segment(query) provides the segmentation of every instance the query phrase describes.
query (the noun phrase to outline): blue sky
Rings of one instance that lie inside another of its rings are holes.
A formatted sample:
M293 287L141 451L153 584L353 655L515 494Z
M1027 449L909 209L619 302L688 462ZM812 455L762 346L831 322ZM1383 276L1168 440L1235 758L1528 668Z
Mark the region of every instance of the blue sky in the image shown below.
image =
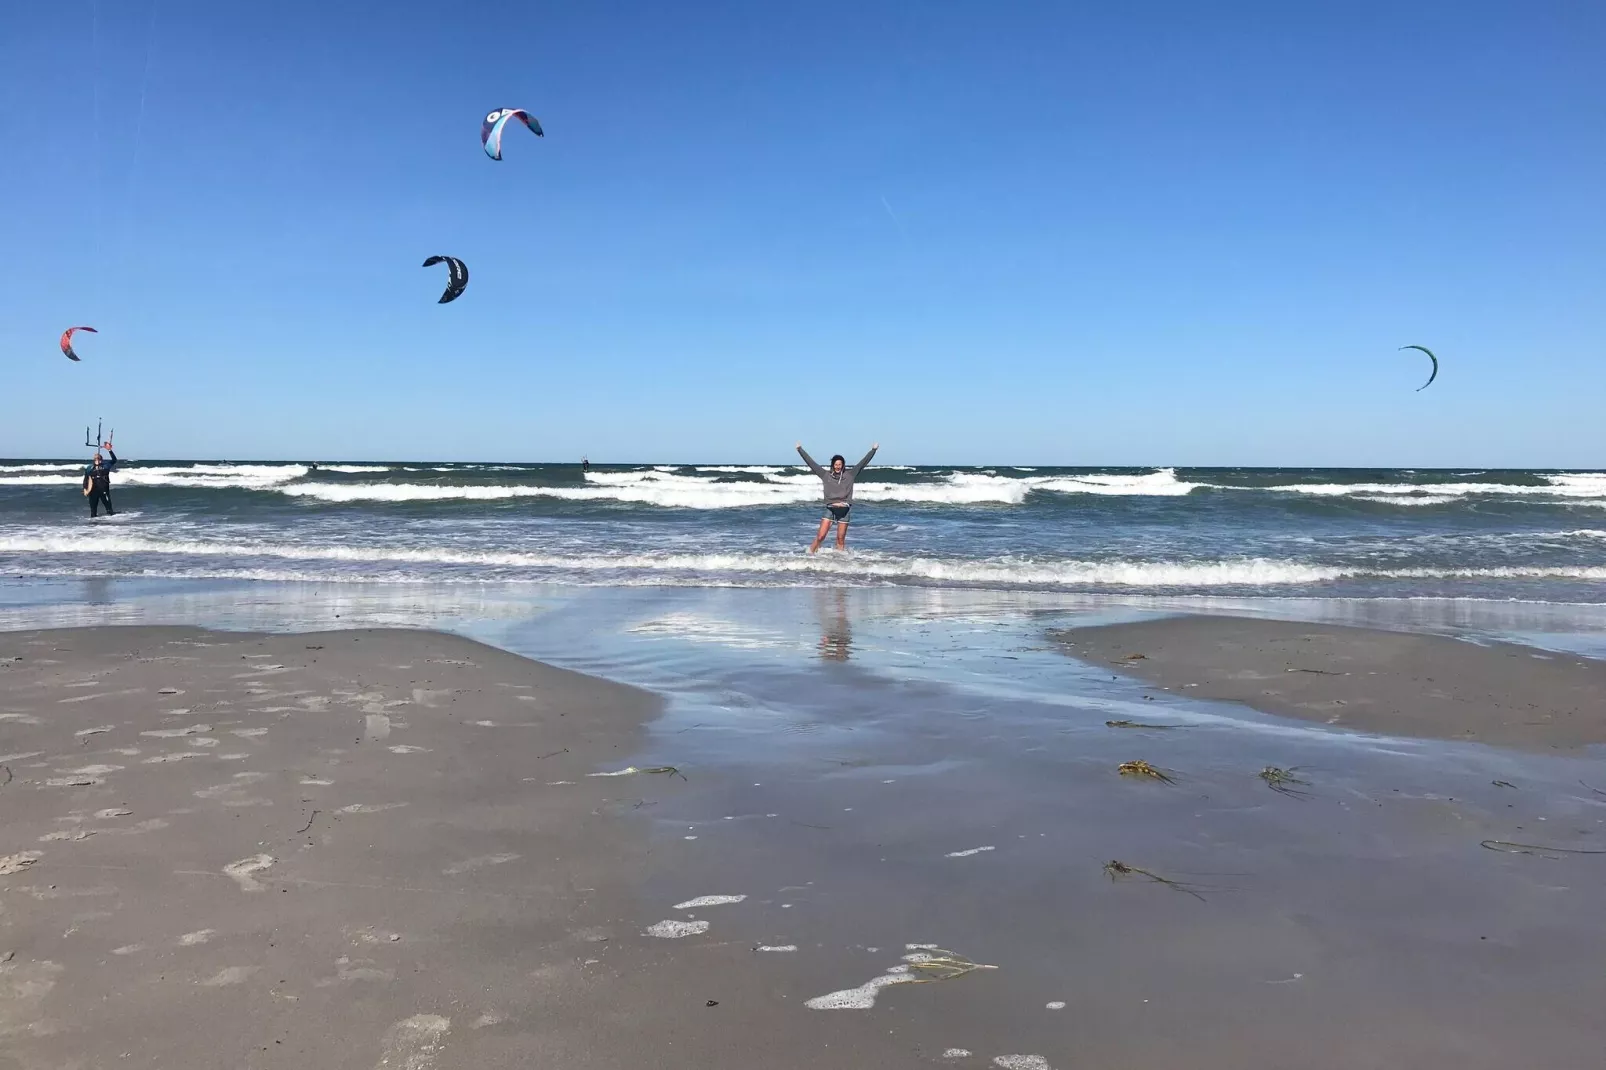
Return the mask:
M882 441L887 463L1606 465L1606 6L1568 3L693 3L306 2L220 4L212 0L12 0L0 31L0 360L0 456L78 454L82 424L106 416L127 456L780 461L799 437L822 454ZM486 160L476 138L485 112L527 106L548 135L508 130L503 163ZM436 252L462 256L473 276L464 298L440 307L444 269L418 266ZM63 327L94 324L73 366L55 348ZM1430 345L1444 362L1438 383L1416 394L1426 362L1405 343Z

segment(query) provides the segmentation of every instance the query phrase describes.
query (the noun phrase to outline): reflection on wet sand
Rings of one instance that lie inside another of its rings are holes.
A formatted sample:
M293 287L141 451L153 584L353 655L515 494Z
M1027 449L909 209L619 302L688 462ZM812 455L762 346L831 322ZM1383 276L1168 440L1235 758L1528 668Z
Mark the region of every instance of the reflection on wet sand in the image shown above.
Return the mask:
M815 610L818 618L821 635L818 646L821 659L831 661L846 661L851 658L852 628L849 612L848 592L842 588L816 590L815 595Z

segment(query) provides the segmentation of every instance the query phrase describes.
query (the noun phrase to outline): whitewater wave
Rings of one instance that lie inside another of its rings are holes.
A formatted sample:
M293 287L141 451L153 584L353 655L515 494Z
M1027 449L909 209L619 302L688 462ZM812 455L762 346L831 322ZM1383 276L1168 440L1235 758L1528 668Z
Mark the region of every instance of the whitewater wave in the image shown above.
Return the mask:
M1210 561L1037 559L1023 558L957 559L867 551L846 554L626 552L569 554L418 547L294 544L265 541L223 541L172 539L99 530L90 534L69 533L0 536L0 553L190 556L230 559L238 566L252 559L339 563L362 566L403 565L572 573L693 574L716 579L754 576L808 578L894 583L940 583L970 586L1068 588L1097 587L1144 588L1281 587L1328 583L1343 579L1489 580L1606 580L1606 566L1513 566L1478 568L1376 568L1320 565L1268 558L1228 558Z
M1266 492L1334 497L1351 496L1374 501L1380 500L1396 504L1411 504L1405 499L1416 499L1415 504L1439 504L1470 496L1533 496L1606 499L1606 473L1544 474L1544 484L1524 484L1477 482L1455 483L1360 483L1289 484L1264 487Z
M577 484L568 465L552 484L552 469L538 466L329 464L314 471L299 463L124 464L115 477L121 486L193 489L231 489L275 493L330 503L492 501L528 498L709 510L815 503L822 496L818 478L794 466L760 465L645 466L626 470L592 470ZM1198 491L1233 495L1338 499L1409 508L1451 505L1473 497L1606 508L1606 472L1536 474L1532 483L1473 481L1443 483L1415 482L1409 471L1393 482L1280 483L1256 488L1202 476L1184 480L1170 467L1128 472L1043 473L1029 468L916 470L901 466L877 466L855 489L859 501L957 506L1021 506L1034 496L1183 497ZM79 481L83 466L66 462L32 462L0 466L0 487L67 486ZM380 479L318 480L321 473L378 477L403 472L461 473L468 481L385 482ZM506 472L481 484L471 479Z
M610 502L708 510L819 502L821 495L819 480L811 476L779 477L762 481L718 482L666 472L591 473L584 486L422 484L418 483L359 484L301 483L273 487L281 494L333 502L491 501L530 498L591 502ZM977 482L978 477L962 477L929 484L860 483L856 487L856 500L871 502L898 502L957 505L1020 504L1032 488L1001 481Z
M113 478L118 485L182 488L266 490L303 477L308 473L307 466L299 464L260 465L198 464L186 466L118 466ZM0 475L0 486L56 486L74 484L82 478L83 466L74 465L52 474Z
M684 474L665 465L646 470L586 473L584 486L550 486L526 484L494 484L476 485L408 483L342 484L307 482L272 487L283 494L332 502L490 501L526 498L641 504L672 508L723 509L818 502L822 488L818 477L755 466L729 466L720 473L762 475L762 480L722 480ZM1169 496L1185 495L1202 484L1179 481L1171 468L1145 474L1013 478L966 471L938 476L929 482L859 482L854 490L857 501L944 505L1020 505L1033 493Z
M26 473L30 474L45 473L81 473L88 461L80 463L32 463L12 465L0 465L0 473Z

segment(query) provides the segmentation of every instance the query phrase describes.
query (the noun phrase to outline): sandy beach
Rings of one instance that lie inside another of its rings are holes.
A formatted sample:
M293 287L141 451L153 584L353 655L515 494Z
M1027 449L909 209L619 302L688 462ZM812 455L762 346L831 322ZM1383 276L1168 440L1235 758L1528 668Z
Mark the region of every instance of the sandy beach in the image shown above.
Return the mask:
M0 1063L22 1067L176 1067L289 1065L429 1068L452 1036L524 1021L532 1005L560 1002L587 947L609 938L617 880L644 851L639 830L606 815L612 791L549 789L547 783L623 765L656 701L645 693L535 663L467 640L426 632L368 631L272 636L226 635L179 628L113 628L0 635L0 780L5 817L0 884ZM651 794L660 778L640 777L639 790Z
M148 626L0 633L0 1064L25 1068L281 1066L432 1070L530 1066L862 1068L867 1065L1049 1070L1128 1065L1367 1067L1575 1070L1599 1055L1606 920L1606 798L1579 784L1590 762L1453 743L1387 741L1232 711L1064 657L1033 622L987 639L883 602L807 598L798 633L779 625L778 603L690 592L610 595L531 619L517 645L567 658L579 650L663 691L663 698L439 632L365 629L263 635ZM1148 626L1068 632L1123 655ZM1298 770L1293 793L1272 792L1255 774L1270 763ZM1131 781L1117 763L1148 759L1173 783ZM1190 731L1107 728L1114 718L1189 725ZM1459 644L1498 676L1506 651ZM739 623L738 605L767 605L766 626ZM1327 649L1364 662L1341 628Z
M1194 698L1240 703L1269 713L1380 734L1463 740L1526 748L1563 749L1606 743L1606 662L1507 643L1474 644L1449 637L1299 622L1206 616L1188 616L1059 632L1068 653L1173 690L1185 690Z

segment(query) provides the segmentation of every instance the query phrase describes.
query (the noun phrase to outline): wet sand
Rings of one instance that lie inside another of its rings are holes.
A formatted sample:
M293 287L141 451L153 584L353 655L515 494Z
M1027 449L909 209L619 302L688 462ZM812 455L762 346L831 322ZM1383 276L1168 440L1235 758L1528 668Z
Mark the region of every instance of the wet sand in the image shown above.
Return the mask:
M827 646L806 630L792 655L697 610L709 593L632 593L630 614L544 615L532 624L579 648L625 650L686 684L664 709L646 694L437 633L381 631L265 636L138 628L0 634L0 806L0 1063L29 1069L315 1066L359 1070L681 1066L828 1070L888 1066L1069 1070L1081 1066L1156 1066L1575 1070L1599 1057L1606 940L1606 856L1513 854L1481 847L1483 838L1602 849L1606 801L1578 784L1581 760L1436 744L1370 747L1340 734L1223 722L1187 732L1108 730L1106 717L1187 715L1181 694L1142 701L1138 686L1002 634L995 648L971 631L858 617L850 600L831 607ZM1304 796L1277 795L1253 775L1265 763L1301 767ZM1102 871L1112 857L1191 884L1202 896ZM1118 777L1115 763L1140 756L1173 773L1172 786ZM888 674L881 648L918 651L920 674ZM932 943L991 970L931 970ZM592 776L671 762L687 775Z
M1056 637L1072 655L1196 698L1240 703L1268 713L1380 734L1461 740L1529 749L1568 749L1606 742L1606 662L1505 643L1477 645L1447 637L1343 626L1215 616L1190 616L1062 631Z
M618 874L639 864L645 850L640 828L595 812L615 791L562 791L546 783L624 764L658 703L647 693L540 664L466 640L425 632L379 631L249 637L178 628L113 628L0 635L0 806L4 806L0 911L0 1065L22 1067L429 1067L467 1065L442 1053L482 1033L481 1054L537 1024L531 1008L559 1000L620 912Z

